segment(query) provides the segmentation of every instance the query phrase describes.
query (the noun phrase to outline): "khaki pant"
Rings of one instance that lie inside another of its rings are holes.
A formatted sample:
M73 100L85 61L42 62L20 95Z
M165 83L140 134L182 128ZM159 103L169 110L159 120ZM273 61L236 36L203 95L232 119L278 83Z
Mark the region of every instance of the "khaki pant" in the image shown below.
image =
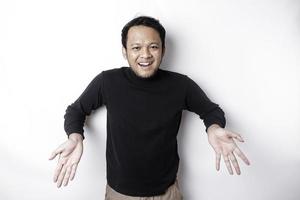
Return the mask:
M168 188L164 194L156 196L148 197L139 197L129 196L119 193L113 189L107 184L106 185L106 189L105 200L183 200L183 197L180 191L178 183L178 180L176 179L175 183Z

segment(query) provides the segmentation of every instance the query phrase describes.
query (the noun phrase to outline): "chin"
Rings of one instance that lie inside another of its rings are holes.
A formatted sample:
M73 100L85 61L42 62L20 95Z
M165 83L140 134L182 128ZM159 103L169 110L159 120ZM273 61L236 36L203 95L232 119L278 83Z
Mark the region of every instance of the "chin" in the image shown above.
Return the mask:
M143 78L148 78L154 75L158 69L159 68L153 68L149 69L145 70L147 69L142 69L138 66L133 68L132 68L136 75Z
M142 78L147 78L151 77L154 73L153 72L149 73L148 71L148 73L142 72L136 72L136 75Z

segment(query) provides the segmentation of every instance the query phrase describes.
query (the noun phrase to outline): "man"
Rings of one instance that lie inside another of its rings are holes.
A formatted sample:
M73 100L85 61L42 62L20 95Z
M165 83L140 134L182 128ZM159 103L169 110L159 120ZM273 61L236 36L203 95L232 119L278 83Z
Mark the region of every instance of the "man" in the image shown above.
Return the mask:
M235 168L236 173L240 175L240 169L235 154L239 156L246 164L250 164L246 157L237 146L233 139L243 142L242 136L225 129L225 119L223 110L209 99L197 84L186 75L161 69L159 67L165 52L165 30L158 20L145 16L141 16L132 20L125 25L122 31L123 56L127 60L130 67L124 67L103 71L95 77L76 101L67 107L65 117L64 128L68 136L68 140L57 148L48 159L54 159L59 153L59 161L55 171L54 180L59 188L62 184L67 185L69 180L73 180L75 173L83 151L83 146L82 142L84 138L83 129L85 117L104 104L107 109L107 147L106 151L107 171L106 199L116 200L125 199L156 199L173 200L182 199L177 180L177 173L179 162L176 137L180 125L182 110L186 110L196 113L204 121L209 142L216 154L216 169L219 170L221 155L230 174L234 174L231 165Z

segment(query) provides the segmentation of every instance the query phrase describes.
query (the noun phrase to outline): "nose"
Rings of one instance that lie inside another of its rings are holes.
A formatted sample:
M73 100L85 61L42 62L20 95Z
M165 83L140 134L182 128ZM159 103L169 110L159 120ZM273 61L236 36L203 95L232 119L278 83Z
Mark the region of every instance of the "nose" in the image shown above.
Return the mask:
M148 48L143 48L142 52L141 53L141 57L144 58L151 58L152 56L152 55Z

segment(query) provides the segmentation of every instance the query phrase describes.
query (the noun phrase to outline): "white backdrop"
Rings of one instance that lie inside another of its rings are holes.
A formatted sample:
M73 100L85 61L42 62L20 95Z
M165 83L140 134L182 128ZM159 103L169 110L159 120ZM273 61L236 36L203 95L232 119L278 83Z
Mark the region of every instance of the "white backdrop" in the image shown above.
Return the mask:
M84 152L74 180L66 187L57 188L52 179L57 160L48 162L51 152L67 139L63 126L65 108L78 97L95 75L104 70L128 65L121 55L121 30L124 24L140 13L158 18L167 30L167 51L161 68L182 73L188 75L200 85L210 98L222 107L226 114L228 129L238 132L245 138L245 144L237 143L248 157L252 165L247 166L239 159L242 175L229 175L222 160L220 172L215 171L215 159L213 149L209 146L203 123L196 114L184 111L178 137L180 158L179 182L182 192L186 200L284 200L299 200L300 134L300 79L300 2L296 0L236 0L224 1L220 0L150 1L142 0L126 1L116 0L104 1L88 0L84 1L58 0L0 0L0 125L1 129L0 150L0 200L61 200L65 199L80 200L84 199L95 200L104 199L106 176L105 166L106 110L103 106L87 118L85 129Z

